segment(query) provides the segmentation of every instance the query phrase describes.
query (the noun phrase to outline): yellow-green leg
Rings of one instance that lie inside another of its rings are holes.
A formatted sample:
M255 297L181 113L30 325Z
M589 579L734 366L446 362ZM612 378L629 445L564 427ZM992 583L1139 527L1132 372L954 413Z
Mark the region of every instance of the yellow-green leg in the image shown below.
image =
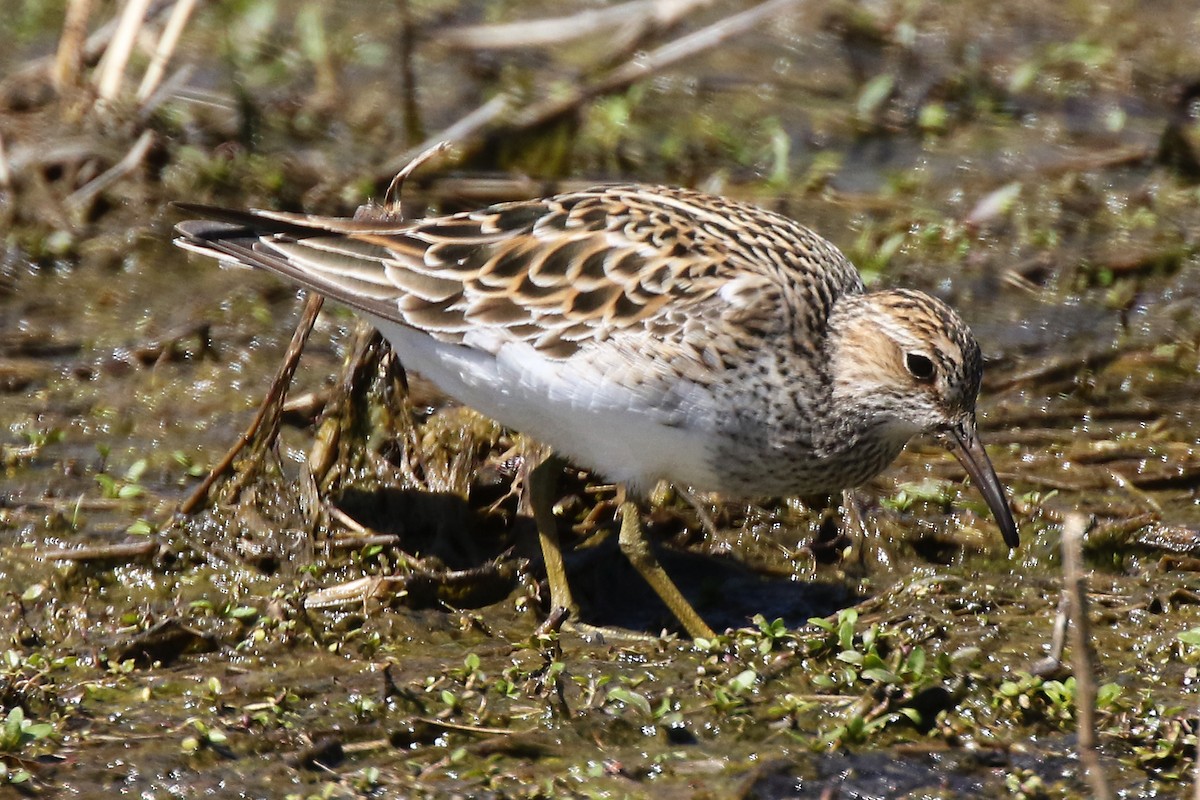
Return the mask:
M620 548L631 563L660 597L692 638L712 638L716 635L682 594L658 561L642 532L636 505L628 500L620 503L621 524L619 538Z
M567 579L553 509L558 476L565 464L564 460L552 453L529 473L529 500L538 534L548 579L551 597L551 609L566 608L576 620L579 616L579 610L573 598Z

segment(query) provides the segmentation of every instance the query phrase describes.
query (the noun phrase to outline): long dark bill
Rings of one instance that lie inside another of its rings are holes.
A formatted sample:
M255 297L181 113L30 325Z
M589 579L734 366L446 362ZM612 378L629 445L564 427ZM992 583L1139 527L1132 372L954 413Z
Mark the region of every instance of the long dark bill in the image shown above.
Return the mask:
M996 519L1005 542L1011 549L1019 546L1019 536L1004 489L985 450L978 437L975 419L972 415L951 428L952 444L951 449L981 493Z

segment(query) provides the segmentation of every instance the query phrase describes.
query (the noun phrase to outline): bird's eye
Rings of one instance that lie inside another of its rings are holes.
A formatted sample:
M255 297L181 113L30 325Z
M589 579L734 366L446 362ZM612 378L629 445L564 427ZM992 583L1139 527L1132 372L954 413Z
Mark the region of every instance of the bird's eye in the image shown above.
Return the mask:
M905 366L912 376L919 381L928 381L934 378L935 372L934 362L928 357L919 353L911 352L906 354L905 359Z

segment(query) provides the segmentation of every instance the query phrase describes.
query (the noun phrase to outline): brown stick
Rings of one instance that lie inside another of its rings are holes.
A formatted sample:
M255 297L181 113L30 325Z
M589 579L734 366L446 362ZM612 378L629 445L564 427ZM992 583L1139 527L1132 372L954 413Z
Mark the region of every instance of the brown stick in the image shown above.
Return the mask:
M1193 778L1193 800L1200 800L1200 757L1194 757Z
M12 173L10 169L7 151L2 134L0 134L0 188L6 189L11 187L12 183Z
M83 209L101 192L140 167L155 141L155 133L151 130L145 130L122 159L116 164L71 194L66 201L67 206L73 211L77 213Z
M105 545L65 548L49 550L38 555L45 560L87 561L108 560L117 560L126 561L153 553L159 546L158 542L151 540L146 541L126 542Z
M254 419L217 465L213 467L205 478L180 505L178 510L180 514L192 514L202 506L215 482L230 469L240 452L266 428L266 441L274 441L278 431L281 411L281 401L292 380L302 351L312 330L323 303L323 296L310 292L301 317L278 371Z
M1097 800L1109 800L1112 796L1096 748L1095 700L1096 696L1095 657L1091 643L1086 594L1086 579L1082 565L1081 542L1086 524L1083 515L1074 513L1067 516L1063 526L1061 545L1064 571L1064 588L1069 598L1070 617L1069 636L1072 653L1072 668L1076 682L1075 692L1077 723L1078 755L1093 797Z
M85 55L85 44L87 36L87 25L92 5L92 0L70 0L67 7L63 27L53 65L52 82L56 91L60 94L66 89L78 86Z

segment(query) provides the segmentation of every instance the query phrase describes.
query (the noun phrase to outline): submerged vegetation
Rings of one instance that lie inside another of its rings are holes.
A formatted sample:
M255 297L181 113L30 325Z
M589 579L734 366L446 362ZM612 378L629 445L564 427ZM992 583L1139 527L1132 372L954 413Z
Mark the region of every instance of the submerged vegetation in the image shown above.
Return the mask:
M1194 12L1140 4L767 3L735 13L703 3L583 5L460 2L191 4L175 0L119 25L106 4L21 2L0 23L8 47L0 62L0 591L0 784L31 795L464 796L806 796L1097 797L1079 762L1081 728L1095 729L1100 769L1121 796L1183 795L1196 763L1200 506L1200 142ZM720 635L688 642L616 549L613 488L573 468L562 475L557 513L587 621L612 629L599 641L552 620L521 484L539 445L448 402L338 308L324 309L294 371L273 383L299 313L294 293L266 276L195 263L170 245L173 200L344 213L384 193L396 170L433 140L456 146L404 185L405 211L453 210L611 179L682 184L753 200L805 222L842 247L872 283L922 287L959 307L986 349L982 435L1013 498L1024 543L1009 555L983 503L940 449L916 442L894 468L854 493L854 525L785 497L745 507L667 492L646 501L646 527L673 576ZM1094 676L1057 650L1063 520L1084 513ZM241 438L265 397L262 424Z

